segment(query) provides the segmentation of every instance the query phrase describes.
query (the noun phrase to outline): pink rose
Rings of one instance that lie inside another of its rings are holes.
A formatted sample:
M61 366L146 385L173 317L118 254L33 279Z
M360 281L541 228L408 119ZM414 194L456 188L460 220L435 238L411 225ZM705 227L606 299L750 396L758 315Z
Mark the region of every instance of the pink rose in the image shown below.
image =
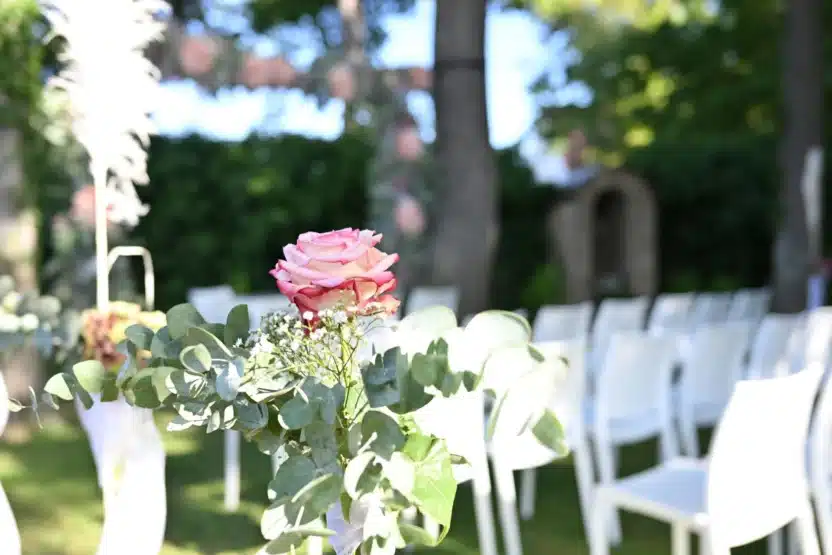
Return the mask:
M356 93L356 86L353 73L349 65L344 63L339 63L330 70L327 76L330 92L333 97L342 99L347 102L352 101Z
M73 194L70 215L75 221L88 228L94 228L95 224L95 189L93 185L86 185ZM107 209L108 225L112 225L112 218L114 207L112 203L108 203Z
M204 36L185 36L180 46L179 55L180 62L184 73L188 76L200 76L209 72L212 68L219 51L219 46L212 38Z
M417 127L408 126L398 129L396 136L396 149L400 158L410 161L415 161L422 157L424 150L423 143Z
M396 278L389 268L398 261L398 254L386 254L375 248L383 236L370 230L346 229L324 233L307 232L299 236L297 244L284 247L285 260L279 260L270 274L276 279L279 290L293 302L302 313L308 311L316 314L322 310L339 306L354 310L359 314L392 314L398 309L399 301L389 294L396 288Z

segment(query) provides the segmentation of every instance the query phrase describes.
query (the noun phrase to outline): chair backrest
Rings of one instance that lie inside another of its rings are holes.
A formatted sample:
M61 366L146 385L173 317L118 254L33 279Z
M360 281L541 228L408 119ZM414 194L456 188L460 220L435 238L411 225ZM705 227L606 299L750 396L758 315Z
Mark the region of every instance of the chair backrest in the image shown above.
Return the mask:
M589 301L581 303L569 305L549 305L541 307L536 316L533 325L533 339L538 342L570 340L574 338L588 337L592 318L592 305Z
M458 311L459 295L459 290L455 287L417 287L411 291L407 298L405 310L405 315L433 306L443 306L448 308L456 313Z
M809 462L810 476L813 488L817 493L822 488L826 488L827 493L832 487L829 482L832 475L832 381L826 375L819 397L810 430L810 447L809 451L811 458ZM817 502L822 502L829 497L822 492L815 497Z
M225 323L228 314L235 304L235 294L233 288L227 285L210 287L198 288L189 289L187 296L188 303L195 307L207 321L213 323Z
M591 351L590 370L594 372L606 358L606 353L613 335L619 332L639 331L644 329L646 314L648 307L648 299L644 297L627 299L605 299L599 306L591 332Z
M767 314L763 319L752 344L749 363L746 374L747 379L758 379L769 378L789 373L788 362L788 350L791 339L802 319L802 315Z
M715 323L719 323L727 321L731 302L731 293L700 293L695 297L691 312L691 323L693 327L697 327L708 324Z
M694 293L677 293L675 294L664 294L656 298L651 311L648 323L648 332L652 335L657 335L668 331L672 332L687 331L690 326L690 314L694 299Z
M719 324L710 324L695 331L691 339L689 355L685 361L681 379L683 405L690 407L701 405L724 407L730 398L736 382L742 379L744 358L747 352L751 336L752 324L745 322L730 322Z
M263 294L241 295L237 296L235 304L246 304L248 307L250 322L250 326L252 330L259 328L263 317L272 312L286 309L290 307L290 302L288 298L278 293L272 293L268 294Z
M733 297L729 306L728 317L729 320L754 320L758 321L763 319L769 308L770 294L767 289L744 289L736 292Z
M586 371L586 338L580 338L564 341L551 341L539 342L534 345L546 358L553 357L566 359L568 370L565 378L559 385L552 400L551 407L567 432L567 437L577 434L583 434L584 424L584 401L587 393L588 377Z
M806 443L813 404L823 372L819 364L809 369L786 377L738 382L723 417L716 430L709 466L706 501L715 553L749 543L772 533L793 520L807 503L806 458Z
M796 328L789 345L789 364L792 371L806 367L812 363L826 364L830 357L832 344L832 307L822 307L809 312L803 323Z
M643 332L621 332L613 336L596 383L595 422L596 426L604 427L609 420L639 417L652 413L668 416L662 412L670 410L673 370L677 355L678 337L667 334L660 337L650 336Z

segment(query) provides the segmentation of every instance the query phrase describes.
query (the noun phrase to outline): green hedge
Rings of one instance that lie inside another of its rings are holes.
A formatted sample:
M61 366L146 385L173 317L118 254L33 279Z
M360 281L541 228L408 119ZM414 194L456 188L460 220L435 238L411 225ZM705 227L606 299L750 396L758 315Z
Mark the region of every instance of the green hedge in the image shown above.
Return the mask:
M152 185L140 191L153 208L134 233L136 240L152 249L156 266L159 305L163 307L181 302L190 287L228 283L241 292L274 290L268 271L280 256L282 247L304 231L361 225L365 214L365 169L372 150L360 137L347 136L333 143L288 136L274 139L252 139L236 144L216 143L195 137L156 140L152 143L149 169ZM768 278L775 218L777 173L773 144L748 141L744 143L658 144L631 153L625 166L645 178L655 189L659 207L661 250L661 281L663 290L714 289L759 285ZM500 152L502 234L495 271L493 305L508 308L559 301L559 269L546 263L545 219L558 193L534 184L530 173L514 150Z

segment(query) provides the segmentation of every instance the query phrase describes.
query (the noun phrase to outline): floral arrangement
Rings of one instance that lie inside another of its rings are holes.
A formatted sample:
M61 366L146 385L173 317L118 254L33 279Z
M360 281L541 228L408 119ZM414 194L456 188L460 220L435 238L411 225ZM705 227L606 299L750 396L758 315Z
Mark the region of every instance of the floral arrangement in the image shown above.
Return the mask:
M31 341L43 352L51 353L55 343L59 338L64 323L61 304L56 298L49 296L40 296L32 292L28 293L18 291L15 280L11 276L3 275L0 279L0 349L4 350Z
M529 345L529 323L512 313L494 311L477 314L464 329L458 327L452 311L438 307L410 315L394 325L385 318L398 309L395 275L389 270L399 257L377 250L381 236L373 232L348 229L326 233L307 233L284 249L284 257L271 272L279 289L295 303L292 310L268 314L252 333L246 305L234 307L224 323L208 323L191 305L180 304L167 311L164 327L161 317L127 326L119 350L124 358L110 358L112 352L92 349L93 357L54 377L46 384L46 395L54 399L90 401L91 394L101 393L103 402L121 394L131 405L152 409L167 407L175 411L168 430L205 427L208 433L233 428L280 462L267 490L270 503L263 516L260 529L268 542L261 554L295 553L310 536L327 536L339 554L391 554L408 544L438 545L449 531L456 489L452 466L466 462L448 451L443 439L420 430L414 412L427 409L436 396L450 397L476 387L487 361L501 351L510 351L542 363L545 359ZM553 414L544 407L524 406L529 412L524 424L546 445L562 450L562 431ZM412 507L442 526L438 538L400 516ZM121 325L113 325L106 337L114 343ZM102 333L90 333L95 346ZM118 373L109 370L119 360Z
M139 304L120 301L110 302L106 311L92 310L83 311L82 317L82 332L81 355L84 360L94 360L100 362L108 371L117 372L126 359L126 355L118 351L118 345L127 339L126 331L130 326L138 324L155 332L165 326L166 322L164 313L158 311L150 312L143 312Z

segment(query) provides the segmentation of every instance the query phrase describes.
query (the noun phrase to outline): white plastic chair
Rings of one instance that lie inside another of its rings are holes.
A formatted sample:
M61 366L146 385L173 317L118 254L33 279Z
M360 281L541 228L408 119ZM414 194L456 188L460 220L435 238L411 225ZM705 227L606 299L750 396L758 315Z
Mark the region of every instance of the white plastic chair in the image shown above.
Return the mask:
M659 335L666 332L674 332L687 331L690 326L690 315L694 300L694 293L677 293L673 294L664 294L656 298L651 311L647 328L650 335Z
M598 309L591 332L590 355L588 370L590 374L592 383L599 368L606 359L606 352L613 335L619 332L643 331L648 307L648 297L640 297L628 299L606 299L602 301Z
M489 450L494 466L498 502L501 509L507 554L512 555L521 555L522 551L515 499L516 493L513 471L522 470L519 500L521 518L526 521L534 516L536 487L536 468L549 464L558 458L557 454L540 444L530 431L519 435L509 434L496 434L490 443ZM568 444L572 453L581 513L588 532L589 501L594 483L593 462L584 424L585 364L586 342L584 338L570 341L555 341L535 344L545 357L562 357L568 360L568 372L558 388L551 392L551 406L566 431Z
M655 436L659 436L660 460L667 460L678 456L679 450L677 437L673 426L672 391L673 370L678 356L678 337L667 334L660 337L651 337L642 332L617 333L613 338L597 381L597 393L587 416L589 432L595 446L599 473L600 483L609 484L615 480L617 463L616 450L618 446L639 442ZM620 524L617 513L610 513L608 522L610 539L616 544L620 539Z
M788 358L791 371L803 368L813 363L826 364L832 353L832 307L823 307L809 312L807 317L799 324L790 341Z
M0 543L2 543L4 554L13 555L21 555L21 541L19 532L13 512L7 497L1 485L0 486ZM9 415L8 392L1 372L0 375L0 436L1 436L8 421Z
M738 320L757 321L762 320L769 310L770 294L767 289L744 289L736 292L731 300L728 313L728 319L734 321Z
M728 320L728 315L731 303L731 293L701 293L696 295L691 311L691 324L694 329L708 324L724 322Z
M746 379L759 379L770 378L790 373L788 365L788 352L791 339L803 319L802 315L769 314L764 317L752 344L749 363L746 372Z
M593 310L592 303L587 301L582 303L567 305L549 305L541 307L536 316L533 325L533 338L534 342L558 341L569 340L577 338L585 338L589 336Z
M235 294L232 288L227 285L222 285L213 287L195 288L189 290L187 295L188 303L198 310L207 322L216 323L225 323L228 314L235 304Z
M685 360L678 391L678 416L683 450L686 455L694 457L699 456L697 429L700 425L713 425L719 420L733 392L735 383L743 378L743 364L750 340L751 332L751 324L743 322L733 322L721 324L712 324L694 332L689 347L689 355Z
M263 317L272 312L288 309L291 304L288 298L279 293L239 295L237 295L234 305L246 304L248 307L251 329L254 330L259 328Z
M448 308L456 313L458 311L459 297L459 290L455 287L417 287L412 290L408 296L404 314L406 315L433 306L443 306Z
M464 457L469 465L453 466L454 475L458 483L472 482L475 514L477 526L480 553L484 555L498 555L493 512L491 502L491 480L489 474L485 437L484 400L482 389L471 392L465 392L449 398L436 397L424 407L412 414L422 431L444 439L451 453ZM436 537L439 531L436 523L425 518L425 528Z
M791 522L796 523L804 555L820 555L805 474L806 452L805 448L812 405L823 372L817 368L786 377L739 382L716 432L710 461L675 459L648 470L599 487L596 494L592 520L590 546L590 555L609 555L609 543L604 528L609 510L618 508L671 523L672 529L672 554L677 555L690 554L689 533L701 534L700 553L711 555L729 555L731 548L747 544L772 534Z
M827 378L819 399L811 429L809 444L809 462L811 491L815 501L815 508L823 553L832 553L832 381Z

